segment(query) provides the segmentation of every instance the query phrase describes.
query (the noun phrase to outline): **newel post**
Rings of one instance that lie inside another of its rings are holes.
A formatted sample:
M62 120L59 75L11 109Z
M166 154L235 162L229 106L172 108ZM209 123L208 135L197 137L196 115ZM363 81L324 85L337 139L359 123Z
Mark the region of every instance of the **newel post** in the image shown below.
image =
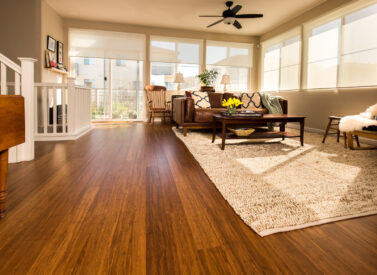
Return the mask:
M18 58L21 63L21 94L24 98L25 106L25 142L17 147L17 156L16 162L23 161L29 161L34 159L34 152L35 128L34 126L36 122L35 121L34 89L34 63L38 60L31 58Z
M69 77L67 78L68 88L68 110L67 114L68 126L68 133L73 134L75 133L76 129L76 105L77 103L75 91L75 78L73 77Z

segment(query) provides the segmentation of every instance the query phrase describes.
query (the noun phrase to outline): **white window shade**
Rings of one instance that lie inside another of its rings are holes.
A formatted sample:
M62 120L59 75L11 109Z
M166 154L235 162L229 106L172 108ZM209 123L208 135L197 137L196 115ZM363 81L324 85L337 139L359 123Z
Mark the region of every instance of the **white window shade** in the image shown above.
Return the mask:
M253 44L241 43L224 42L214 41L207 41L206 54L206 64L209 65L222 66L245 67L252 67L253 49Z
M119 32L104 31L80 29L69 29L69 57L81 57L104 58L114 59L133 60L145 60L145 35Z
M188 39L165 37L151 36L150 55L150 61L153 62L178 63L187 64L202 64L202 50L203 42L202 40Z
M341 87L372 86L377 84L377 6L376 4L345 16L344 21L345 23L343 29L343 50L341 58L341 66L339 72L340 76L339 78Z

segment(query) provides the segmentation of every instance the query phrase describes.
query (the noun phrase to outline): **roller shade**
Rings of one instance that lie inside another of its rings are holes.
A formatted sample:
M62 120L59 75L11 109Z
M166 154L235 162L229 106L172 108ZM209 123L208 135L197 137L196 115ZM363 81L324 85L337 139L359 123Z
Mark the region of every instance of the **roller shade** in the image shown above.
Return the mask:
M241 43L224 42L214 41L207 41L206 54L206 64L210 65L223 66L248 67L252 67L253 48L253 44Z
M184 64L202 64L202 48L203 42L202 40L188 39L177 38L167 37L151 36L150 55L150 61L153 62L181 63Z
M135 60L145 60L145 35L119 32L104 31L80 29L69 29L69 57L81 57L104 58L116 59Z

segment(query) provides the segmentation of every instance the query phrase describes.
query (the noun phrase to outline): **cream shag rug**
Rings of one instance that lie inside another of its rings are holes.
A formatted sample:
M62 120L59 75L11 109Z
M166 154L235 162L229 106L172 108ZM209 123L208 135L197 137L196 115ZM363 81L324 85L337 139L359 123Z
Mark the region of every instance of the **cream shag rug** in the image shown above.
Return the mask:
M245 223L261 236L265 236L274 233L298 229L330 222L373 214L377 214L377 150L353 151L343 148L343 142L336 143L335 138L328 137L325 144L321 143L322 136L305 132L305 146L301 147L297 139L269 139L264 143L259 140L227 140L224 152L220 148L221 139L217 137L215 143L211 143L211 134L207 132L189 132L185 138L181 129L172 128L176 135L181 139L223 196Z

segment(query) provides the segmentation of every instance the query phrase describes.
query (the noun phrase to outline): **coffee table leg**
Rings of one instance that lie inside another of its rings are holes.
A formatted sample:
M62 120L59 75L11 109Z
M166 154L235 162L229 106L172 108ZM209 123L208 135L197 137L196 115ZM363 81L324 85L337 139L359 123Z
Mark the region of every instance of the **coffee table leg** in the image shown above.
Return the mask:
M280 130L281 132L285 132L285 124L283 121L280 125ZM283 134L282 139L283 140L285 140L285 136Z
M213 144L216 138L216 123L214 120L213 124L212 133L212 142Z
M225 146L226 132L226 124L224 120L222 122L222 143L221 150L224 150Z
M301 121L300 119L300 138L301 146L304 146L304 122L305 122L303 118Z

